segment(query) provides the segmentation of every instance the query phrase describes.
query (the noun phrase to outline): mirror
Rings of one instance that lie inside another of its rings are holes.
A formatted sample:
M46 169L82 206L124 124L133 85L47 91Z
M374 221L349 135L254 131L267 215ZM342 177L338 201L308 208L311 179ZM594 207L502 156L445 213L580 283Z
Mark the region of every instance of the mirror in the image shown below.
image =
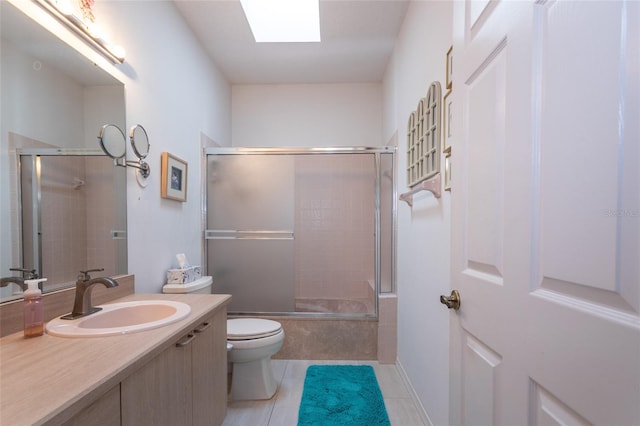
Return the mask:
M105 154L114 160L114 165L124 167L130 166L138 169L137 179L139 184L144 187L147 183L146 179L150 174L150 166L144 160L148 153L150 145L147 134L144 128L139 124L132 127L130 131L130 139L133 150L138 158L138 162L126 160L126 145L124 133L117 125L111 124L107 124L102 127L98 136L100 146Z
M96 134L104 123L111 123L120 128L125 128L125 101L123 84L6 1L0 1L1 29L0 166L0 277L21 277L21 273L10 268L36 269L37 274L48 279L44 284L45 292L73 285L80 269L105 268L104 276L127 273L126 232L126 169L113 166L112 161L96 148ZM22 297L21 288L13 283L0 288L0 302Z
M126 142L125 137L121 129L117 126L113 124L106 124L101 129L98 137L102 150L110 157L115 160L117 160L124 157L126 153Z
M131 144L136 155L140 160L144 159L148 154L150 146L148 136L146 131L140 124L133 126L130 130L130 138Z

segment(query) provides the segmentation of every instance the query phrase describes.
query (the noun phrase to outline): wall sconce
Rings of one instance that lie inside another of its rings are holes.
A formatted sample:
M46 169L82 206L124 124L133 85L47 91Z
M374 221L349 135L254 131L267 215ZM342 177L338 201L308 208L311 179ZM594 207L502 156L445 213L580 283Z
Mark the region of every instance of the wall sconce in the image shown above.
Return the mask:
M86 42L113 62L124 63L126 52L122 46L116 45L112 45L109 41L105 39L100 28L92 22L88 24L81 16L82 12L74 7L71 0L35 0L38 4L75 33Z
M126 167L133 167L138 169L138 175L145 179L149 177L150 173L150 166L144 160L148 154L150 147L148 136L145 129L139 124L131 127L129 134L130 142L134 152L139 161L130 161L126 160L126 142L125 135L119 127L113 124L105 124L101 129L98 137L100 145L105 154L113 159L115 166Z

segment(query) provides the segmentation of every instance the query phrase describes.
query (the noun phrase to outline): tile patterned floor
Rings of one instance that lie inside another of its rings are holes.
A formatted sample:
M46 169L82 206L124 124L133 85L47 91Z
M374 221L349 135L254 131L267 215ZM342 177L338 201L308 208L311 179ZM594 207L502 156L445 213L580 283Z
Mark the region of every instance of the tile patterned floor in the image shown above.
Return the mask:
M401 377L395 365L380 364L374 361L317 361L295 360L272 360L274 373L279 386L278 392L272 399L265 401L251 401L229 402L226 416L223 426L293 426L297 425L298 410L301 399L306 370L309 365L316 364L364 364L373 366L384 400L390 420L392 426L425 426L412 396Z

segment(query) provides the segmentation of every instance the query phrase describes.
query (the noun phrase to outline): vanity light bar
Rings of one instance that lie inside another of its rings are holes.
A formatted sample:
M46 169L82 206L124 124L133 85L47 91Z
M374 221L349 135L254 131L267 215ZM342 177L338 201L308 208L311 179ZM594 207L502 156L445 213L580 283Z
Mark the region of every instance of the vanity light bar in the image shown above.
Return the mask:
M69 0L35 0L41 7L47 11L63 24L73 31L86 42L115 63L124 63L126 52L122 46L116 45L112 45L109 41L105 39L100 28L94 24L88 25L81 17L77 16L75 11Z

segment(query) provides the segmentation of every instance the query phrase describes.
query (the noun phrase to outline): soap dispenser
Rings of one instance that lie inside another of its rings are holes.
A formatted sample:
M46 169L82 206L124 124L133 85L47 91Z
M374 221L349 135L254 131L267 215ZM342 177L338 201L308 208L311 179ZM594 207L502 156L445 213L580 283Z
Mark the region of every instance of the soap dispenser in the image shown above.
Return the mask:
M24 280L28 287L24 294L24 337L34 337L43 335L44 331L44 316L42 298L42 293L38 286L40 282L46 281L46 277L42 279Z

